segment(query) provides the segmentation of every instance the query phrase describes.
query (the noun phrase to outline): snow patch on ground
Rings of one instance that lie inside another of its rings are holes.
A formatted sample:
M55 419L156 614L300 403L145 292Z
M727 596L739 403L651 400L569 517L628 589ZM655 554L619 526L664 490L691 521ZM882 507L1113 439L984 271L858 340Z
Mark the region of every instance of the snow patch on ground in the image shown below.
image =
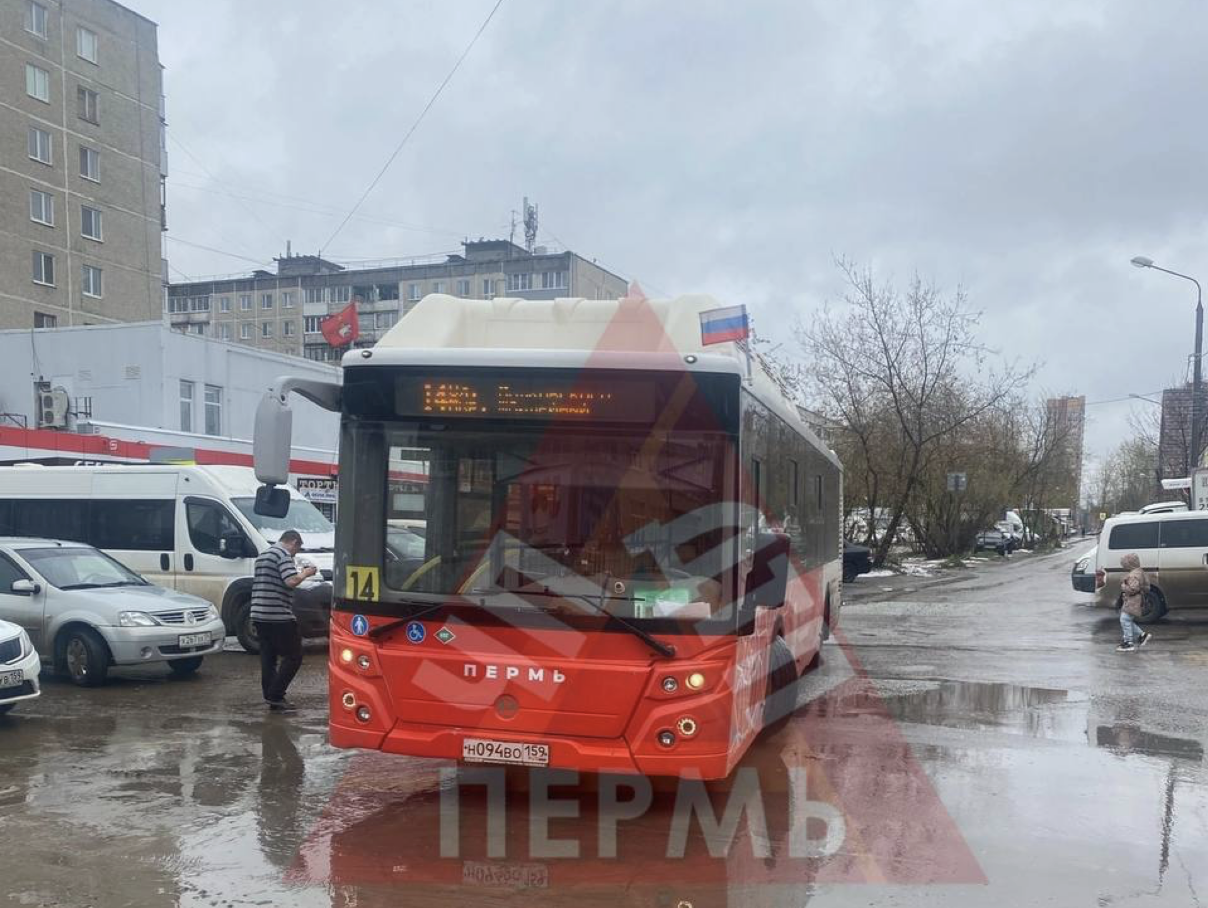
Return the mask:
M886 569L880 569L867 572L859 576L866 578L880 578L896 576L896 572Z

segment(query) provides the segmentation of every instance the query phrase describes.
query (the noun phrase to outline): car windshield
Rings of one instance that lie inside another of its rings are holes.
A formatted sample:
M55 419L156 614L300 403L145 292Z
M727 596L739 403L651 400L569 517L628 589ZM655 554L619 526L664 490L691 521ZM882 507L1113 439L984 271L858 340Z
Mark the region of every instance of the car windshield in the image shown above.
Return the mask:
M388 482L391 490L387 520L425 518L424 538L391 527L387 534L386 584L394 589L420 594L457 595L482 604L590 610L598 606L626 619L678 617L692 620L713 617L732 600L727 540L738 540L730 516L722 514L727 443L721 434L704 432L548 432L511 428L462 433L437 426L393 432Z
M304 548L313 549L307 543L305 534L310 533L330 534L334 532L334 528L330 521L310 502L304 499L291 497L288 513L280 518L265 516L254 511L254 497L239 497L231 499L241 513L267 538L273 541L283 532L292 529L303 535Z
M148 585L147 581L106 554L88 547L71 546L67 547L51 547L20 550L20 555L52 586L65 590L125 586L137 586Z

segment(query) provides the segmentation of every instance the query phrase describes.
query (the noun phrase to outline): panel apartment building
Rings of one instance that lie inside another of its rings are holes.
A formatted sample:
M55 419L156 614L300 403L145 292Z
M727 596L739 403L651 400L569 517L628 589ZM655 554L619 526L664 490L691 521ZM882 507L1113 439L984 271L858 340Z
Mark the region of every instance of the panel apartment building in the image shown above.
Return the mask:
M557 297L620 298L628 289L625 279L572 252L549 252L537 245L532 252L507 240L478 240L463 243L464 253L353 270L313 255L287 255L277 259L277 273L259 270L248 276L169 285L167 306L169 323L178 330L323 361L337 361L346 350L330 348L320 332L320 321L357 300L359 336L357 346L371 346L424 297L435 292L479 300L503 296L549 300Z
M0 0L0 283L0 328L52 327L161 319L164 287L161 230L165 228L163 187L166 165L161 67L157 56L157 25L111 0Z

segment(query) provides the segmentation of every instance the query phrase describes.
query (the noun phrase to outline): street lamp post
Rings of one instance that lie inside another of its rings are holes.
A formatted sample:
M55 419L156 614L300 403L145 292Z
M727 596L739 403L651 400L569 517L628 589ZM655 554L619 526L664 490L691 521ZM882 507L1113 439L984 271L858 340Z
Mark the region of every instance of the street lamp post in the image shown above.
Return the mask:
M1202 363L1203 319L1202 290L1198 281L1191 276L1157 266L1150 257L1136 256L1131 261L1134 266L1141 268L1150 268L1192 282L1197 289L1196 324L1193 371L1193 386L1190 419L1191 423L1191 437L1190 466L1192 471L1199 467L1200 449L1200 399L1202 387Z

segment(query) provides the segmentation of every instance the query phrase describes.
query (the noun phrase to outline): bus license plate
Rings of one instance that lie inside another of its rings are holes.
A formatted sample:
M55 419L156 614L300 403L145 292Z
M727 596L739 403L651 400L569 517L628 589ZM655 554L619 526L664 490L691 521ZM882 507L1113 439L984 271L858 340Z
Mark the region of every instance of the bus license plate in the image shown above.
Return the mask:
M19 670L0 673L0 688L16 687L21 685L24 681L23 671Z
M198 646L209 645L212 639L210 633L196 633L194 634L180 635L178 639L178 646L183 647L194 647Z
M463 761L470 762L501 763L514 765L547 766L549 762L549 745L479 739L464 739L463 744Z

